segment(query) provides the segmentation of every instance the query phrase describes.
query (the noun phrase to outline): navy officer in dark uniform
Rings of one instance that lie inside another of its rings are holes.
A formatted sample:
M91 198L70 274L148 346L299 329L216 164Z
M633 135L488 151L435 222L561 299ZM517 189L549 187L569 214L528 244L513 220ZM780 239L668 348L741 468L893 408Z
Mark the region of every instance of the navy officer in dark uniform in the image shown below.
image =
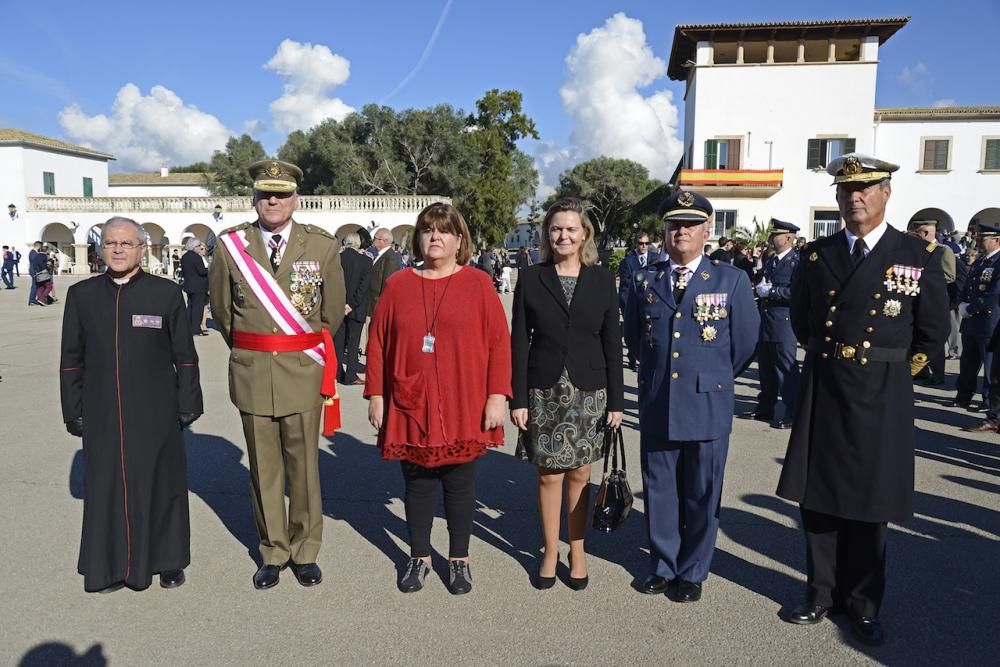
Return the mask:
M960 327L962 346L959 376L956 387L955 406L969 409L975 391L980 369L985 369L982 390L984 403L988 405L990 392L989 370L991 366L992 353L988 348L988 343L1000 320L1000 227L984 223L978 223L977 240L981 251L969 272L959 304L959 312L962 319Z
M702 254L713 223L713 207L707 198L684 190L669 197L661 204L667 259L635 272L626 306L625 337L628 347L639 355L638 392L642 471L652 571L639 589L648 594L671 592L675 602L693 602L701 598L702 583L708 576L718 530L720 501L734 406L734 380L752 361L760 323L747 273L731 265L712 261Z
M903 522L912 516L914 477L914 407L912 377L928 363L928 356L941 347L949 332L948 299L939 245L900 232L885 222L885 208L891 194L890 178L897 165L854 152L830 162L828 172L835 177L836 197L846 229L807 245L792 285L791 322L799 342L807 346L799 404L777 490L779 496L800 503L807 555L807 600L786 617L793 624L814 624L835 611L847 611L855 637L871 646L883 643L883 630L878 617L884 591L887 522Z
M773 422L773 427L781 429L790 428L795 416L800 374L796 358L797 342L790 321L790 305L792 277L800 260L798 251L794 247L798 227L794 224L771 218L769 231L769 242L774 252L764 263L762 279L755 288L759 301L761 320L757 357L760 380L760 391L756 408L742 417L763 421L772 422L779 393L785 406L783 418Z

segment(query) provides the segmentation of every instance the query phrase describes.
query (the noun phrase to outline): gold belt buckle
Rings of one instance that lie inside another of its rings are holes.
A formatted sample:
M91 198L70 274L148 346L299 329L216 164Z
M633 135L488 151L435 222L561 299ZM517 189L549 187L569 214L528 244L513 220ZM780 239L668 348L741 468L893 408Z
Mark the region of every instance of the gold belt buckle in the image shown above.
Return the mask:
M838 348L837 353L838 358L842 358L844 359L851 360L855 359L856 349L854 346L837 343Z

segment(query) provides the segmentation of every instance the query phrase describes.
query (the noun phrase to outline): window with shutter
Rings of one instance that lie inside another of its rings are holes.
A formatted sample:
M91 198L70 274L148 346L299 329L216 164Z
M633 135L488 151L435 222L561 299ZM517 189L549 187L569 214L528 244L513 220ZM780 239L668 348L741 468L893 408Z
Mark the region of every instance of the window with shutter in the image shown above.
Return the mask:
M823 166L821 163L821 152L822 148L820 139L808 139L807 162L807 169L814 169Z
M922 169L928 171L943 171L948 169L948 160L949 140L945 139L941 140L936 140L928 139L924 141L924 155Z
M88 177L83 177L83 197L93 197L93 182L92 178Z
M718 140L710 139L705 141L705 162L704 169L716 169L718 164Z
M1000 170L1000 139L986 139L985 158L983 168L985 170Z
M728 166L729 169L740 169L741 165L741 139L729 139L728 144L729 159Z
M43 172L43 194L48 195L55 195L54 172Z

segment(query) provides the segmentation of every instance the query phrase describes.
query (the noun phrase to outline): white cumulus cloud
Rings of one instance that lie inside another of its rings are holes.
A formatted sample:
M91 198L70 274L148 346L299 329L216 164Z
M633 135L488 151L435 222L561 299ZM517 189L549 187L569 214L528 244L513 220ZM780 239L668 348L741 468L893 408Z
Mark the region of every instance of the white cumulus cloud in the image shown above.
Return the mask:
M345 58L332 52L327 46L320 44L302 43L286 38L281 43L273 57L264 65L265 69L272 71L286 79L282 96L272 102L270 109L276 128L285 132L310 129L328 117L339 121L355 110L338 98L327 96L330 90L345 83L350 75L350 62Z
M573 124L569 147L562 148L549 144L542 144L536 154L536 165L542 177L542 189L552 188L557 182L558 173L552 178L553 169L563 160L563 168L579 161L599 156L631 159L647 167L651 176L665 180L671 176L683 152L682 139L678 136L679 114L670 90L658 90L645 95L639 91L663 78L667 70L666 62L655 55L647 42L642 22L617 12L604 25L578 37L566 60L569 77L560 90L562 103Z
M223 149L231 132L213 115L200 111L195 105L187 104L173 91L161 85L153 86L147 96L134 84L128 82L118 92L109 114L88 115L76 103L66 107L59 113L59 122L70 138L85 145L114 155L124 169L152 170L164 165L184 164L209 159L213 151Z
M944 99L940 99L933 102L932 107L937 108L945 108L958 106L954 98L946 98Z

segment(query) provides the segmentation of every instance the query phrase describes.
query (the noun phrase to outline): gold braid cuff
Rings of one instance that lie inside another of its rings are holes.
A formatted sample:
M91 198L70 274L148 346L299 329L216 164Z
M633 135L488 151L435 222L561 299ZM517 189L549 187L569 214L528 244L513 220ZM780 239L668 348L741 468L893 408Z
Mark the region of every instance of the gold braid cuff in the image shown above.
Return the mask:
M910 365L911 371L911 377L917 375L928 363L928 356L923 353L917 353L912 356Z

